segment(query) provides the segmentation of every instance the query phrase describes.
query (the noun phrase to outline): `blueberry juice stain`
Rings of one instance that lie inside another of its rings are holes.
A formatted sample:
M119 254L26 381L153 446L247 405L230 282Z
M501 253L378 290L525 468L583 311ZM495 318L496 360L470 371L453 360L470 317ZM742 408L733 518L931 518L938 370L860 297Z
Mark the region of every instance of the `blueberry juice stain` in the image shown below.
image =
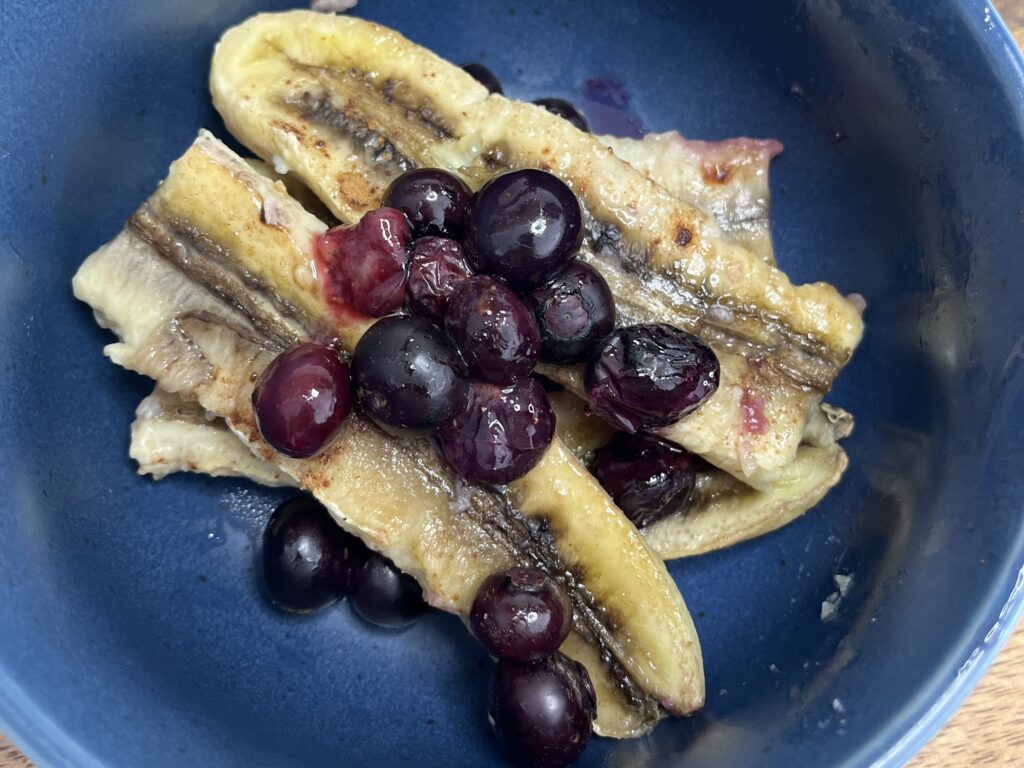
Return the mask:
M646 132L641 118L632 111L630 93L621 80L609 75L587 79L581 88L582 96L580 105L589 122L591 131L596 134L609 134L621 137L638 139L643 137Z

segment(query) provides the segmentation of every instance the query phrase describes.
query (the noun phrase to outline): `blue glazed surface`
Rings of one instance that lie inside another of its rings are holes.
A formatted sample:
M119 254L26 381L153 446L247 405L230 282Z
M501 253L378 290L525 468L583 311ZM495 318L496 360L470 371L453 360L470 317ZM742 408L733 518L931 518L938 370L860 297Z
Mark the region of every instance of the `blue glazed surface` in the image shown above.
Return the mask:
M900 764L948 717L1001 645L1021 610L1024 383L1024 262L1024 80L1020 56L990 8L975 0L850 0L588 3L584 24L576 2L509 0L504 4L362 0L358 13L390 24L454 61L484 60L514 97L560 96L576 100L589 77L615 78L627 87L633 113L644 126L708 139L744 134L782 139L787 151L772 169L776 244L780 261L796 280L824 279L869 298L868 331L861 350L830 398L859 416L849 476L819 509L781 532L731 550L671 565L699 626L707 667L708 707L695 719L665 723L641 742L594 742L584 766L856 766ZM432 615L402 635L374 631L342 608L295 620L272 611L259 593L254 554L262 524L282 494L193 476L153 483L136 477L126 454L131 411L150 385L106 363L99 351L108 338L70 296L69 278L82 258L112 235L203 125L222 132L204 90L210 48L222 28L272 4L229 0L63 3L9 0L0 5L0 397L0 459L5 477L0 517L0 725L43 766L479 766L499 764L483 715L488 662L452 616ZM836 622L823 623L818 615L838 573L855 575Z

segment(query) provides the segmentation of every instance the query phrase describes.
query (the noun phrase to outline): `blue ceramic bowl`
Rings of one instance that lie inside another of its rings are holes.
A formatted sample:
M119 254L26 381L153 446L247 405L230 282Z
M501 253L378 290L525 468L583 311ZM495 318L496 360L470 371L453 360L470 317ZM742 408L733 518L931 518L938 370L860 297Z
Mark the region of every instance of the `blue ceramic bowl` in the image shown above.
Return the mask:
M633 116L646 127L713 139L742 134L782 139L787 150L773 170L775 237L781 262L796 281L824 279L869 298L865 343L831 397L859 416L849 475L820 508L781 532L727 551L671 564L697 622L706 656L709 705L693 719L663 723L648 739L624 743L595 740L582 763L593 766L856 766L900 764L949 716L993 658L1021 611L1024 387L1024 115L1022 58L991 8L979 0L740 0L669 2L518 0L502 3L362 0L357 12L392 25L453 61L484 60L514 97L580 97L580 84L595 76L625 83ZM436 613L401 635L367 628L342 607L305 618L282 617L261 597L254 565L260 527L281 495L236 482L177 476L157 484L136 477L126 452L131 411L150 385L104 361L99 351L108 338L70 294L69 277L86 254L112 236L203 125L223 133L204 87L211 47L222 29L273 3L226 0L63 3L6 0L0 8L0 397L0 460L5 471L0 528L0 726L42 766L482 766L500 763L483 715L488 662L454 618ZM854 574L853 586L833 623L819 619L836 574Z

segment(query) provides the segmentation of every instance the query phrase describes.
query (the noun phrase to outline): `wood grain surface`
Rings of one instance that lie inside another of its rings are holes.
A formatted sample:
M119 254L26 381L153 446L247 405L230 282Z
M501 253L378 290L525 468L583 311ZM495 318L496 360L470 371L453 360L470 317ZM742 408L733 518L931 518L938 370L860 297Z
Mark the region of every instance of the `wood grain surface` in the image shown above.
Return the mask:
M1024 628L1020 626L993 666L954 717L922 752L911 761L908 768L1018 768L1024 765ZM991 0L1012 31L1017 42L1024 48L1024 0ZM32 768L31 764L0 733L0 768Z

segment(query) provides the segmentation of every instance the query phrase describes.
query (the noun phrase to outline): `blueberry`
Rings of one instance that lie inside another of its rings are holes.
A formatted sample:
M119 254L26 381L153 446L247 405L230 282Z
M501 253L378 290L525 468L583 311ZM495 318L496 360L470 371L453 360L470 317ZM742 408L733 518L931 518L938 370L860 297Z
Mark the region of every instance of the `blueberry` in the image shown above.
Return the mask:
M541 338L540 360L549 363L563 364L582 362L593 347L614 329L616 316L614 299L608 284L596 269L580 261L573 261L566 269L543 286L535 289L525 297L527 305L533 310Z
M378 626L397 629L406 626L414 621L426 611L421 589L413 578L403 573L388 559L377 553L368 551L362 561L352 568L349 596L353 609L365 620Z
M410 437L431 435L465 409L467 385L462 376L464 366L458 354L440 329L423 319L404 316L393 316L379 320L366 331L355 348L352 360L352 375L357 403L384 430L394 435Z
M554 175L537 169L523 169L500 174L483 186L475 197L468 216L466 233L474 258L479 259L481 271L497 275L507 280L516 288L527 289L542 283L564 268L575 255L582 241L582 216L579 202L567 185Z
M318 344L306 343L282 353L261 373L252 394L253 410L260 433L270 446L280 453L297 458L309 457L319 452L334 438L351 409L352 397L348 367L333 349Z
M427 236L415 241L410 258L409 270L406 287L406 305L411 313L437 324L442 324L450 295L458 285L472 274L461 245L456 240Z
M462 65L462 69L480 83L485 86L490 93L504 94L503 90L499 80L488 68L481 64L473 62Z
M565 100L553 97L549 98L536 99L533 103L544 108L548 111L567 120L580 130L584 132L589 132L589 126L587 121L581 112L571 103Z
M295 611L311 611L322 607L345 595L349 588L349 568L352 557L362 551L363 546L359 540L343 531L331 517L327 510L312 497L300 496L283 503L272 515L264 532L262 552L262 571L267 590L274 602L282 608Z
M489 576L479 587L471 609L470 623L474 636L493 657L510 661L525 662L536 660L556 652L572 628L573 610L566 592L556 581L537 568L517 567Z
M494 670L489 690L489 720L502 747L517 764L534 768L564 768L580 756L588 743L596 713L596 697L587 671L583 666L560 653L526 664L499 661Z
M555 433L555 417L542 386L535 379L527 377L506 388L479 382L472 383L466 408L452 422L438 432L443 453L456 472L468 480L499 484L507 483L524 475L541 459Z
M639 528L646 527L683 508L691 496L695 486L696 475L693 456L679 446L651 435L618 433L609 444L597 452L593 471L601 484L628 518Z
M504 282L493 277L481 275L464 280L456 287L448 302L445 317L445 327L462 354L474 378L492 383L511 384L530 373L536 364L540 348L538 329L532 313Z
M462 236L466 212L472 196L471 192L464 182L446 171L435 168L421 168L405 172L394 180L385 192L383 204L388 207L402 211L409 219L414 237L429 235L457 238Z
M630 432L670 425L697 408L716 391L719 381L719 363L713 351L701 339L667 324L642 324L616 329L594 349L586 369L585 382L590 408L619 429Z

